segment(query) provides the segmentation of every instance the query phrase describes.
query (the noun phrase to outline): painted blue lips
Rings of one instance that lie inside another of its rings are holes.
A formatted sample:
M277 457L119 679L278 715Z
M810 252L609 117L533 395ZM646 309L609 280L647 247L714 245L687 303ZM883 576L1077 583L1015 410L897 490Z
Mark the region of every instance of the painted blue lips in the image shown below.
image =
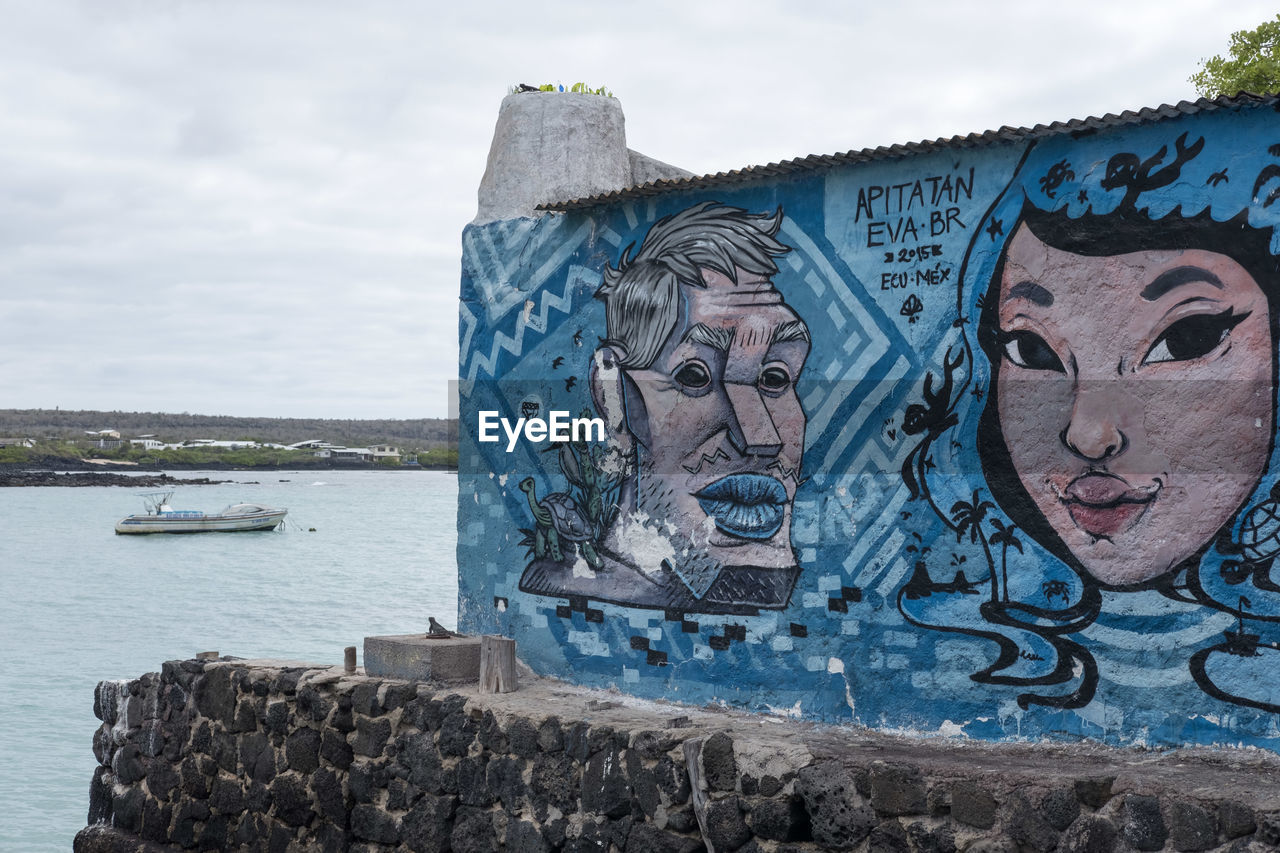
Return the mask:
M707 515L713 518L718 529L727 534L742 538L763 540L771 538L782 526L788 499L784 484L772 477L755 474L734 474L713 482L694 495Z

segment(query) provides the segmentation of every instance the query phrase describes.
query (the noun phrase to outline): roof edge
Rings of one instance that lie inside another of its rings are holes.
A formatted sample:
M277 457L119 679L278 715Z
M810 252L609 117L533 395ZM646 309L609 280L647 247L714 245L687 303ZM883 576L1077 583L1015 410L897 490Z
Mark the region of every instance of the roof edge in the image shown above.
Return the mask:
M984 147L1077 132L1135 125L1158 120L1213 111L1274 106L1280 102L1280 95L1241 92L1235 95L1187 101L1091 117L1018 128L1004 127L968 135L889 145L824 155L812 155L706 175L658 180L593 196L538 204L535 209L541 211L560 212L595 207L627 200L692 189L708 189L792 174L821 171L840 165L887 160L948 149Z

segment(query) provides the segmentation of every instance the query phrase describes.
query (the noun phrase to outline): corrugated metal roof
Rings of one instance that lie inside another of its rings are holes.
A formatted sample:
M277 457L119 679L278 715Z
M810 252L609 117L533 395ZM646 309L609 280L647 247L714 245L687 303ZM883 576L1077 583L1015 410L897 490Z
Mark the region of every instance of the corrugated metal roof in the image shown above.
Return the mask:
M1062 134L1125 126L1222 109L1230 110L1278 105L1280 96L1242 93L1234 96L1222 96L1215 99L1200 99L1121 113L1019 128L1007 127L946 139L898 144L829 155L814 155L707 175L676 179L665 179L593 196L538 205L536 210L565 211L585 208L680 190L708 189L790 174L820 171L839 165L886 160L945 149L982 147Z

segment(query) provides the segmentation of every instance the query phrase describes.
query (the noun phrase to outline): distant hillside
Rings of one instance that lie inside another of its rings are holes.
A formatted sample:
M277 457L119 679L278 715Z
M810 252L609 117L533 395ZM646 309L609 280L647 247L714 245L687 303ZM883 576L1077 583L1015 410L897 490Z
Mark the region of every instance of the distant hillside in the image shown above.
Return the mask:
M391 444L405 449L427 450L456 445L456 419L377 419L369 420L337 419L259 418L140 412L100 411L28 410L0 409L0 437L77 439L87 431L114 429L125 438L154 435L161 440L171 442L201 438L220 440L252 439L262 442L289 444L305 440L320 439L345 446L365 446L371 444Z

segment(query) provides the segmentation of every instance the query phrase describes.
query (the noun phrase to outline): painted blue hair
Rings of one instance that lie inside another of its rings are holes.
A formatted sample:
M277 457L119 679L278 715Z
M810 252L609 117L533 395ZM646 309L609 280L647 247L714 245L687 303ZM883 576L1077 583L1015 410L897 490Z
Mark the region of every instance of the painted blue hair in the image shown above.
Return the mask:
M1097 661L1077 636L1098 619L1104 586L1088 576L1029 500L1009 462L990 393L999 367L994 309L1005 251L1014 233L1024 224L1045 244L1079 255L1102 256L1149 250L1203 249L1231 256L1250 273L1268 298L1273 342L1280 313L1280 232L1280 139L1271 110L1245 108L1229 116L1192 115L1113 131L1053 135L1029 144L1011 180L976 226L961 269L955 316L943 363L924 379L918 400L904 412L903 430L918 439L901 472L910 494L933 508L915 532L916 571L898 593L899 610L917 626L985 638L998 644L995 661L972 676L977 682L1018 688L1017 704L1079 709L1092 701L1098 682ZM1223 530L1176 570L1145 585L1170 598L1238 616L1237 634L1245 635L1245 620L1280 623L1280 586L1270 580L1271 558L1280 552L1280 492L1274 434L1276 355L1272 352L1272 445L1266 470L1248 499ZM1246 695L1245 682L1256 676L1241 649L1260 638L1233 640L1196 651L1189 662L1195 682L1210 696L1234 703L1280 712L1280 687L1260 697ZM929 569L923 555L943 543L965 551L964 569L944 578ZM1195 617L1168 618L1174 631L1187 627Z

